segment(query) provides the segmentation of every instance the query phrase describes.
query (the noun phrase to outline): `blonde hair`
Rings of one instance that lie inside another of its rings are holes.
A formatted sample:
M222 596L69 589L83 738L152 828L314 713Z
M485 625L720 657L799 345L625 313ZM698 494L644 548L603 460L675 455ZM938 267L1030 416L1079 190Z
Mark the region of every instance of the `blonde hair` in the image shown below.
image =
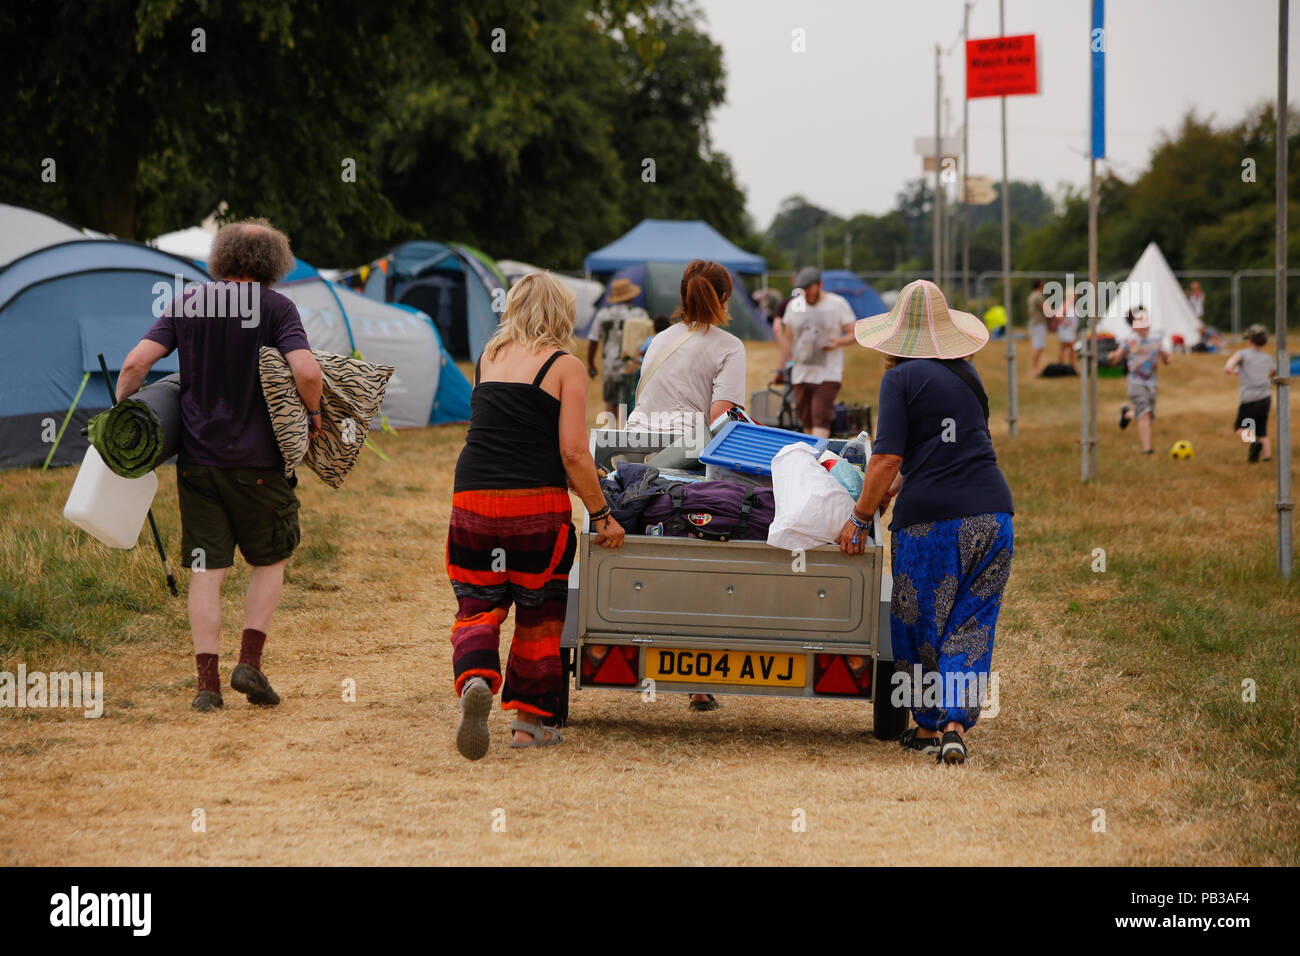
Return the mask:
M507 295L504 313L497 331L485 346L484 355L491 361L509 344L518 343L533 351L540 351L546 348L569 350L576 316L576 297L570 289L548 272L534 272L524 276L512 285Z

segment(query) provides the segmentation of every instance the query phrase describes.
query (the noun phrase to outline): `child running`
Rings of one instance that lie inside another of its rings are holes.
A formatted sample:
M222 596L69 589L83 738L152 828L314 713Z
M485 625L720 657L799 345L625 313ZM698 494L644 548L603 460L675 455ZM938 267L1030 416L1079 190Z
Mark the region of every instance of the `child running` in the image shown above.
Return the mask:
M1271 446L1267 431L1271 402L1271 383L1276 374L1276 359L1265 350L1269 339L1264 325L1252 324L1243 335L1249 345L1231 356L1225 365L1225 374L1237 374L1239 387L1239 405L1233 426L1243 441L1249 444L1248 461L1253 464L1261 460L1271 460Z
M1117 364L1124 358L1127 362L1127 392L1130 403L1122 406L1119 427L1124 430L1133 419L1137 420L1142 454L1152 454L1151 423L1154 418L1158 384L1157 373L1159 363L1169 364L1169 353L1162 348L1160 338L1151 336L1150 318L1146 311L1140 307L1130 311L1126 319L1134 334L1111 353L1111 364Z

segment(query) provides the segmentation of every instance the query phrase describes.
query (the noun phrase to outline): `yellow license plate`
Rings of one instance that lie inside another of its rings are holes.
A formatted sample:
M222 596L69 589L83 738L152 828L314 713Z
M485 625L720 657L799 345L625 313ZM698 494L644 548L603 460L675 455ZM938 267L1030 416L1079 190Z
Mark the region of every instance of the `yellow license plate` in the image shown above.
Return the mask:
M752 651L696 650L649 648L646 654L646 676L657 681L743 685L803 687L806 682L806 655L783 653L767 653Z

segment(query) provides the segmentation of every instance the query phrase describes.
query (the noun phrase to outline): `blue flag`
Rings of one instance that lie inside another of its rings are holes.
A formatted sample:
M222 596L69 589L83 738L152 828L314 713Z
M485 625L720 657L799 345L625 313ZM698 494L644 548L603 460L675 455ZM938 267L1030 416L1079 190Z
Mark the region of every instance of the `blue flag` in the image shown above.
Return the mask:
M1105 61L1106 39L1104 24L1104 0L1092 0L1092 24L1090 34L1091 77L1092 83L1091 98L1092 108L1091 131L1091 156L1095 159L1105 158Z

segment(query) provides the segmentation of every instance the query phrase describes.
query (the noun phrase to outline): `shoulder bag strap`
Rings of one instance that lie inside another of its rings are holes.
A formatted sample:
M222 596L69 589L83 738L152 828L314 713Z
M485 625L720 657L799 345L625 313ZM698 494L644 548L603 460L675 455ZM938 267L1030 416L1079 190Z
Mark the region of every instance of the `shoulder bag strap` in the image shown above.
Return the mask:
M965 359L954 359L952 360L941 360L941 364L948 369L965 383L975 395L979 402L984 419L986 433L988 433L988 423L990 415L989 399L981 383L971 370Z
M695 329L690 329L684 334L670 347L661 355L656 357L655 363L643 372L637 390L636 396L639 401L647 383L671 355L689 338L695 333Z

